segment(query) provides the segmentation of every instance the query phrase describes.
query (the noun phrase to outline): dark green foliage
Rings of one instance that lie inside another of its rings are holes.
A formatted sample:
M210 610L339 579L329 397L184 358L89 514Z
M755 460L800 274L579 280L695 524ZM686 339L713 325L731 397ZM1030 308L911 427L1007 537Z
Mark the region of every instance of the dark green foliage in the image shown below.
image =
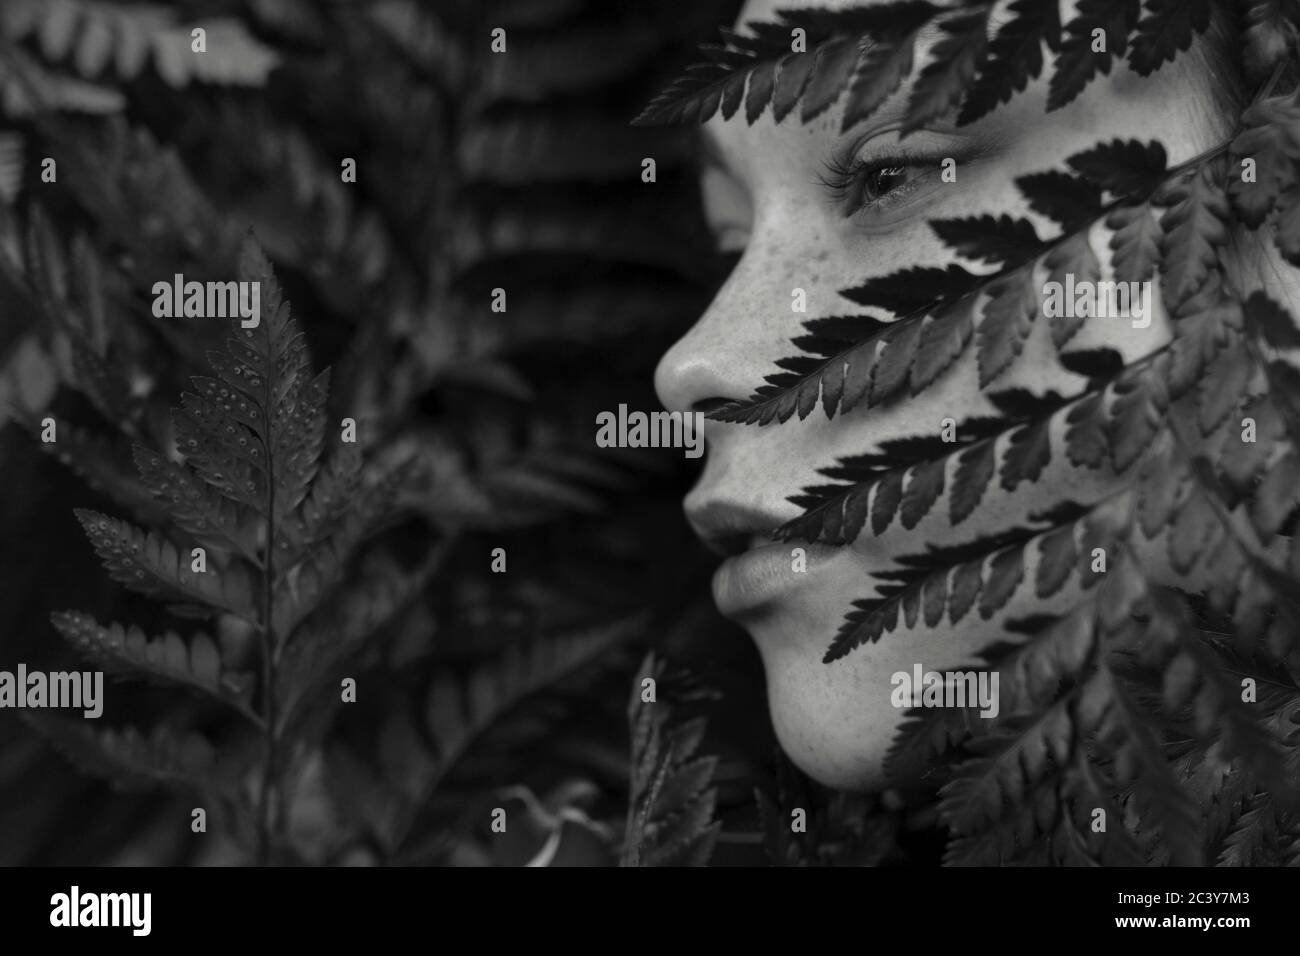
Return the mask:
M187 3L183 18L225 17L223 69L194 72L195 56L172 57L183 13L163 4L16 2L0 11L6 139L0 140L0 291L4 297L4 410L35 432L44 413L58 419L58 442L42 446L93 486L34 500L19 535L53 538L60 554L94 562L71 510L74 504L115 580L78 566L17 630L45 639L28 658L63 652L42 620L56 607L55 628L133 686L110 692L102 740L43 727L78 763L119 783L185 786L184 803L156 786L147 803L114 803L46 753L23 772L51 781L44 812L11 817L12 800L0 801L0 828L38 835L0 848L4 862L31 862L85 800L106 807L55 860L231 863L274 862L482 862L482 827L502 787L522 787L566 825L587 812L605 863L613 856L628 791L622 691L637 662L626 646L651 644L701 570L676 523L681 476L659 456L592 453L591 411L629 401L649 406L652 359L702 306L716 277L703 245L684 136L625 127L633 106L705 26L732 12L708 2L673 20L596 3L376 4ZM261 353L228 344L225 323L152 317L149 290L159 278L232 279L248 232L256 233L296 309L304 338L277 331ZM193 782L209 794L209 840L185 839ZM240 390L241 366L264 372L274 352L280 389L269 403L265 383ZM214 759L191 781L178 743L202 738ZM644 154L658 157L660 184L652 203L631 170ZM662 575L663 613L653 628L644 614L647 575ZM491 56L484 24L511 29L511 57ZM508 313L487 307L498 275L510 276ZM39 184L39 156L58 159L58 184ZM508 550L509 574L486 576L495 546ZM192 547L207 548L207 576L189 572ZM358 445L339 442L341 419L356 419ZM357 704L340 702L340 680L357 680ZM16 582L3 611L21 608L27 588ZM357 182L341 181L341 158L357 160ZM309 374L307 355L334 369L329 379ZM123 856L138 843L152 859Z
M622 862L626 866L705 866L712 855L720 825L713 820L716 797L712 782L718 758L698 753L705 731L705 717L683 720L674 710L699 699L708 693L692 685L686 675L649 655L641 665L628 705L628 717L632 730L632 786Z
M257 799L231 802L233 832L257 834L256 855L263 863L285 852L274 803L296 787L286 776L282 755L303 745L285 719L285 705L303 690L278 672L285 649L296 643L314 654L325 653L319 628L298 626L317 610L336 613L348 603L321 569L329 563L341 570L364 535L385 517L383 507L349 502L356 524L329 520L343 504L335 499L341 487L357 487L362 461L333 440L324 468L326 377L311 374L305 344L262 249L249 239L240 258L239 279L260 284L263 312L255 329L232 320L226 352L212 354L218 379L194 378L199 394L187 393L174 419L182 465L142 448L136 451L142 477L175 527L150 532L96 512L79 510L77 516L110 576L147 596L185 606L198 616L234 615L252 629L259 647L253 663L259 674L254 695L247 681L221 677L232 665L207 635L200 632L187 642L173 633L149 642L137 627L103 626L81 613L56 613L53 623L80 651L96 659L109 658L125 676L166 677L230 706L259 730L229 756L228 773L256 766L261 783ZM155 730L152 748L143 748L135 738L83 733L75 747L61 731L54 737L114 776L148 776L213 797L239 792L238 778L216 775L210 760L193 758L188 744L178 758L161 742L173 732L164 723ZM189 547L186 533L238 543L233 553ZM391 605L367 623L380 626Z

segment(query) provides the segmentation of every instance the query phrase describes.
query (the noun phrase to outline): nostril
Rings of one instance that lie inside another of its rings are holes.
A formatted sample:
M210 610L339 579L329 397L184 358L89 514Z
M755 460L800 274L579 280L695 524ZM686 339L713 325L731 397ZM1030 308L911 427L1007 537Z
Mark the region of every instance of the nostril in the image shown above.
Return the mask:
M725 406L731 404L731 400L720 398L710 398L694 402L691 410L705 414L706 416L717 409Z

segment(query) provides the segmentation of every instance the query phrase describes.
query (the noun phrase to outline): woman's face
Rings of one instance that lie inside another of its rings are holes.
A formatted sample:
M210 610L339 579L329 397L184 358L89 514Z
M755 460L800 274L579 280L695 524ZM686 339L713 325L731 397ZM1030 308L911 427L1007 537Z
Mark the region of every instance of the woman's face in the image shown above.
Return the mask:
M1049 69L1022 94L968 128L936 123L899 141L900 112L933 41L922 34L912 76L870 119L841 134L842 104L805 126L794 113L775 125L770 108L750 127L741 109L729 122L717 115L705 125L704 201L721 249L744 253L703 317L662 359L655 375L659 397L669 410L710 410L722 402L747 398L779 359L798 353L791 342L807 319L864 313L837 292L902 269L962 262L937 239L926 220L1005 213L1030 219L1045 239L1059 231L1026 207L1013 181L1024 174L1062 168L1065 157L1116 137L1161 141L1173 166L1211 145L1206 91L1189 76L1183 59L1143 80L1118 62L1067 108L1046 113ZM706 468L684 503L688 520L706 541L729 556L712 580L718 608L752 635L764 661L774 726L785 750L805 771L830 786L858 789L887 786L881 763L904 711L891 704L892 674L969 668L983 647L1006 637L1002 622L1047 610L1026 585L989 621L972 611L956 626L904 626L828 665L821 660L853 600L873 597L900 556L925 553L928 545L955 545L1025 522L1027 515L1065 499L1087 504L1114 487L1113 474L1073 469L1057 455L1042 480L1005 491L994 481L972 517L951 528L944 498L910 531L896 520L879 536L866 529L850 548L774 542L770 531L802 513L787 497L827 481L817 470L899 438L939 434L942 422L998 414L979 388L971 349L932 386L917 397L828 419L819 407L805 420L764 426L708 423ZM1059 366L1045 323L1036 321L1020 360L996 381L996 388L1077 394L1086 381ZM1129 362L1168 340L1168 327L1159 308L1148 329L1114 318L1090 320L1070 344L1070 349L1113 348ZM775 9L855 5L824 0L750 0L739 21L775 20ZM1108 279L1108 235L1096 229L1091 239ZM797 571L792 548L807 548L807 571ZM956 160L955 183L941 177L946 158ZM806 314L794 313L795 289L806 294Z

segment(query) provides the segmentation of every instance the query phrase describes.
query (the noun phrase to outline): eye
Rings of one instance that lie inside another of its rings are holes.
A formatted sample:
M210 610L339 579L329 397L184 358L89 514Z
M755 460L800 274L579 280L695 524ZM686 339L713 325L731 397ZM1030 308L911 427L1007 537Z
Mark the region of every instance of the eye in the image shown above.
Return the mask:
M846 161L834 159L827 163L827 173L821 181L833 197L840 212L846 218L864 210L884 207L901 200L911 193L919 179L916 164L906 160L891 158L868 159L854 158Z

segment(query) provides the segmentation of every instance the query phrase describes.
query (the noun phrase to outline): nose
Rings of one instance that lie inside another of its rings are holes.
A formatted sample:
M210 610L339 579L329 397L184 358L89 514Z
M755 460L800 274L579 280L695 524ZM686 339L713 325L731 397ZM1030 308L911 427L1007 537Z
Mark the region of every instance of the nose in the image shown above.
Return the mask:
M691 412L700 411L707 412L727 402L737 400L747 395L745 383L736 366L733 342L729 342L720 323L713 320L720 294L706 312L661 358L655 370L654 383L656 393L663 407L671 411Z
M774 370L775 359L798 352L789 340L802 333L801 320L815 314L810 300L807 316L792 312L793 289L811 284L799 282L774 249L768 250L752 241L744 255L696 324L663 355L656 368L654 385L661 404L670 411L710 411L722 404L747 398Z

